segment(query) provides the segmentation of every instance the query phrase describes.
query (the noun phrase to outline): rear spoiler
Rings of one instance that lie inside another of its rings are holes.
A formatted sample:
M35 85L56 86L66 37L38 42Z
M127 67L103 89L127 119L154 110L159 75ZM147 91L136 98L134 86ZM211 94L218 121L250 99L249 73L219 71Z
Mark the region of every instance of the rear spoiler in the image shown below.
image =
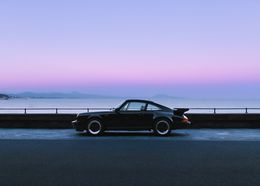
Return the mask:
M187 108L177 108L173 110L174 115L181 116L186 112L190 110Z

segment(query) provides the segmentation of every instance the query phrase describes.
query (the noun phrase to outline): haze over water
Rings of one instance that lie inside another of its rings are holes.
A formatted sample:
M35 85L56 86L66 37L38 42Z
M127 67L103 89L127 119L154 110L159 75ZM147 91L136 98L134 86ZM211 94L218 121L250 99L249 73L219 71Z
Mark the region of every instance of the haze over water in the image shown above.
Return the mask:
M80 98L70 99L66 98L52 99L42 99L18 98L20 99L0 100L0 108L110 108L114 108L120 105L125 99L121 98L110 98L94 99ZM260 100L246 100L232 99L234 100L228 99L229 100L221 99L216 100L210 99L196 99L186 98L188 99L182 98L151 98L150 100L160 103L171 108L235 108L260 108L260 104ZM61 111L65 113L72 112L77 113L86 111L87 110L81 109L80 110L70 111ZM189 112L206 112L204 113L212 112L212 110L192 110ZM4 110L0 111L0 112L17 113L18 111L10 111ZM44 111L39 111L36 113L48 112L52 113L56 110L48 111ZM260 109L256 110L249 111L252 113L256 112L260 113ZM246 112L243 110L237 110L236 112ZM234 111L225 110L224 112L234 112ZM28 111L34 113L37 111ZM21 113L24 111L19 111Z

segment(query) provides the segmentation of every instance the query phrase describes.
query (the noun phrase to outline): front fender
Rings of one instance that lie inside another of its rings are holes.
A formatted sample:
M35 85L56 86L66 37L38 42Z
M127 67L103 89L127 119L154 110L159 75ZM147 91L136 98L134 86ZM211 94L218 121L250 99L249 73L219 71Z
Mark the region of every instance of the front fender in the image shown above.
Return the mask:
M86 119L89 121L93 119L97 119L102 120L102 117L99 115L91 115Z

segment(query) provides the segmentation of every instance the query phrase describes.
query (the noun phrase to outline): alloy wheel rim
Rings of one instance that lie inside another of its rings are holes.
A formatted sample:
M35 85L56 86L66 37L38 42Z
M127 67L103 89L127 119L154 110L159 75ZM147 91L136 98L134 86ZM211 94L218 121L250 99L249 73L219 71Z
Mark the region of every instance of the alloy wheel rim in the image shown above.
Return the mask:
M163 135L165 135L169 132L170 128L169 123L165 121L160 121L158 122L157 122L156 126L156 130L158 134Z
M90 133L95 135L100 133L101 131L101 125L99 121L95 120L94 120L90 122L88 126L88 130Z

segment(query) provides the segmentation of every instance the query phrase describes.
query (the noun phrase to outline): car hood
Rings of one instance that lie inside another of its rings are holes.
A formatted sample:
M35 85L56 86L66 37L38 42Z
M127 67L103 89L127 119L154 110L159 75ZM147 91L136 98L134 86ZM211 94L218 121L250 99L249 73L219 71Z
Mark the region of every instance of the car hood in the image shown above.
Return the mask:
M78 114L77 117L89 116L94 115L102 115L114 113L114 111L104 111L102 112L87 112Z

